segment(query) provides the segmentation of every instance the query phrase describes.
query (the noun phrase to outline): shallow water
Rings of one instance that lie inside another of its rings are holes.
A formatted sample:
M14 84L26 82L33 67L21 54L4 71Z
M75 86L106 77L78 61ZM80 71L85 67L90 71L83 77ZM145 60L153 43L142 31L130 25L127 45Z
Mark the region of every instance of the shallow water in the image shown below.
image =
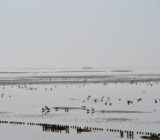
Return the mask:
M7 123L1 122L0 124L1 138L6 139L42 139L49 140L54 138L59 139L107 139L105 138L116 140L122 139L119 130L123 131L123 139L141 139L140 136L148 134L144 133L160 133L160 84L156 82L149 83L139 83L131 84L127 83L107 84L108 85L100 84L52 84L46 85L12 85L0 86L0 121L7 121ZM44 131L43 126L29 125L26 123L41 123L51 125L67 125L69 128L69 134L64 131L60 132L48 130ZM90 132L82 132L77 135L77 128L91 127L92 131ZM26 124L23 125L8 123L12 121L24 122ZM42 110L46 106L51 110L47 113L46 108L43 113ZM13 76L17 76L17 74L9 74ZM132 102L128 106L128 101ZM82 106L86 107L85 111ZM99 130L94 130L95 127ZM56 107L60 109L55 110ZM139 102L136 100L141 99ZM130 132L133 132L132 136Z

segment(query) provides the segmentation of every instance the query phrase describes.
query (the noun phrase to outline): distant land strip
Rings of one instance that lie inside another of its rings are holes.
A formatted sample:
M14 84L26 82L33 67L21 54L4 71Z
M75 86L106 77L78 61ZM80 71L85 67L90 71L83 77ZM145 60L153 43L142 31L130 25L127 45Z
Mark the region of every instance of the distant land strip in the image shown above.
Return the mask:
M14 85L21 84L19 85L26 84L96 84L101 83L107 85L105 84L112 83L131 83L129 84L139 83L154 82L158 83L160 80L160 75L93 75L83 76L85 75L79 76L81 75L68 76L70 75L65 76L59 75L61 76L26 76L8 77L0 77L0 85ZM152 84L151 85L152 87Z

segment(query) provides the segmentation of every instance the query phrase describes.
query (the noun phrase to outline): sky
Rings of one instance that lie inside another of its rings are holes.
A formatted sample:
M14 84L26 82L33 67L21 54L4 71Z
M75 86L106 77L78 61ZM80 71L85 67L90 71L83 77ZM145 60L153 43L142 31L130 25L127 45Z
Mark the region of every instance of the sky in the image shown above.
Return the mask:
M100 67L160 67L160 0L0 0L0 68L23 67L81 67L85 66Z

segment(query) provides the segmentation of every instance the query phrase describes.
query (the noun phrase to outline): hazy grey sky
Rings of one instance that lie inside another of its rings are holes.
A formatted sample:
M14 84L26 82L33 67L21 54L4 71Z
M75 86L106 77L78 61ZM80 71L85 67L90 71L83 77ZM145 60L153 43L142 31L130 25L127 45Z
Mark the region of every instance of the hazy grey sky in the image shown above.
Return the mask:
M97 67L160 67L160 0L0 0L0 67L75 67L79 67L89 65Z

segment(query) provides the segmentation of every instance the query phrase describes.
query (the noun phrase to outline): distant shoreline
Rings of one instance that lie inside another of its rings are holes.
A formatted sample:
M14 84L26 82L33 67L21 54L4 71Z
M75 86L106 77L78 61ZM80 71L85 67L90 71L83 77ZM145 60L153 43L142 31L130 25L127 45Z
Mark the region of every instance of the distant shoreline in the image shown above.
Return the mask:
M62 76L64 75L52 76L45 76L41 75L37 76L24 76L6 77L0 77L0 85L14 85L35 84L102 84L100 83L107 85L105 84L112 83L128 83L132 84L136 83L155 82L159 82L160 80L160 74L149 74L135 75L131 74L133 75L70 75Z

